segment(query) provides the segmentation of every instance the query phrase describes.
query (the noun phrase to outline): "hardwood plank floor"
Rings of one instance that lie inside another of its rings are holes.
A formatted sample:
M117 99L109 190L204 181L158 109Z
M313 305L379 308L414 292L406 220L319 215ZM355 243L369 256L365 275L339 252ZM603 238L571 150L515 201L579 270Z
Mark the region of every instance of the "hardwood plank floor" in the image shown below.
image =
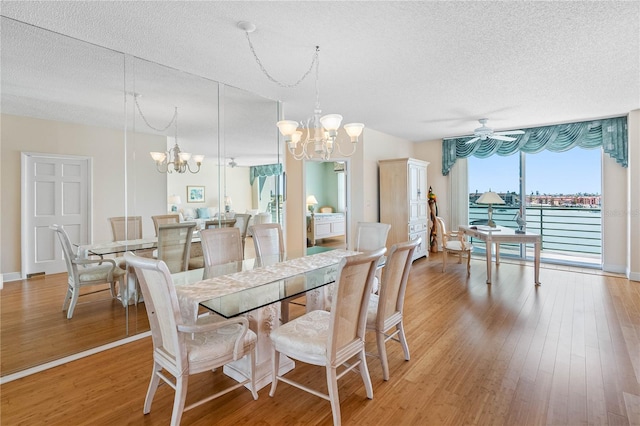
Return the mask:
M640 283L596 271L542 267L540 287L534 287L532 266L504 260L495 270L493 285L485 284L485 262L472 258L470 278L464 265L451 264L442 274L439 254L414 262L406 295L405 326L412 359L405 362L400 345L392 342L387 343L391 378L383 382L380 364L376 357L368 360L375 398L368 401L359 375L349 373L339 383L343 424L414 424L541 425L607 424L640 425ZM1 388L1 424L129 424L164 425L169 423L174 393L168 386L160 387L149 416L141 413L151 371L151 341L147 338L5 384ZM273 398L268 397L268 387L261 390L255 402L244 388L185 413L182 425L229 425L332 424L330 403L282 383ZM231 380L218 371L191 377L187 403L209 392L211 387ZM299 363L290 376L326 389L324 370ZM374 335L368 334L367 349L375 353ZM303 308L292 304L292 314L299 315Z

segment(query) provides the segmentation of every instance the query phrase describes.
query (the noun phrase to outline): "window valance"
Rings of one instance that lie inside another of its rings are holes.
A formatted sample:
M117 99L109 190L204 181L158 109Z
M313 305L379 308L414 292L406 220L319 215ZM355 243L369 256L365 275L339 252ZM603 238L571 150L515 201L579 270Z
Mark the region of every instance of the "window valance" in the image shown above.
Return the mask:
M620 117L524 129L524 134L517 136L515 141L509 142L490 139L469 144L464 143L470 138L457 138L443 139L443 151L442 172L445 177L457 159L473 156L480 158L486 158L495 154L507 156L521 151L527 153L534 154L546 149L553 152L563 152L575 147L590 149L601 147L608 154L624 167L628 166L628 142L627 117Z
M261 177L276 176L282 174L282 166L281 162L276 164L262 165L258 166L254 166L250 167L250 184L252 185L257 177Z

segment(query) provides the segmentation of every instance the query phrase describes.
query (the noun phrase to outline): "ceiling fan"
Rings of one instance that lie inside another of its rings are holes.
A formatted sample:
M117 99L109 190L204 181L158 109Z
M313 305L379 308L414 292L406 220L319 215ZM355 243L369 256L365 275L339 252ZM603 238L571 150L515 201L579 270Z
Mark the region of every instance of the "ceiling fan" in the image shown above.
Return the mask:
M492 128L485 126L488 120L487 118L483 118L478 120L482 126L475 129L473 137L465 142L465 144L476 142L478 140L484 141L488 139L493 139L505 141L509 141L508 142L516 140L516 138L507 135L517 135L524 134L524 131L520 130L494 132Z
M234 158L230 158L231 161L228 164L229 167L234 168L238 166L238 163L235 162Z

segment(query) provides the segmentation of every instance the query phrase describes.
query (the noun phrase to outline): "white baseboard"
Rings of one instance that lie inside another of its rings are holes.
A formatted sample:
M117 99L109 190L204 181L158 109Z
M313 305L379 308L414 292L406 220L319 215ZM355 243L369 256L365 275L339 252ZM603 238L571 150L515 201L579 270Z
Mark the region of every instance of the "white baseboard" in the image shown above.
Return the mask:
M136 335L94 348L62 358L5 376L0 377L0 385L38 373L88 356L110 349L151 336L151 332L147 331Z
M640 281L640 272L629 272L628 276L629 280L634 281Z
M13 281L22 280L22 277L20 272L13 272L9 273L6 273L2 274L2 278L3 282L8 282Z

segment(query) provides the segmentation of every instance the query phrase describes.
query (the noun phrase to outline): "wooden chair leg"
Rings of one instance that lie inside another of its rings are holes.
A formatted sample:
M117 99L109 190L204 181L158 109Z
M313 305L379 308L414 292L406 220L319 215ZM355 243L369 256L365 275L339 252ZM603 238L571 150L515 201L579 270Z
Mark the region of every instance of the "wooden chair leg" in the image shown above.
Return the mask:
M179 426L184 409L188 384L188 373L176 378L176 387L175 392L176 392L174 400L173 411L171 421L171 426Z
M383 380L388 381L389 379L389 372L388 361L387 357L385 339L385 335L383 331L376 331L376 340L378 349L378 353L380 360L382 368L383 374Z
M446 268L447 257L447 253L446 249L444 250L443 251L443 259L442 272L445 272Z
M334 426L340 426L341 424L340 402L338 393L337 378L336 368L326 365L326 372L329 400L331 405L333 418L333 422Z
M368 369L365 349L363 348L359 354L360 365L359 366L359 370L365 386L367 398L369 399L373 399L373 388Z
M158 374L163 369L160 365L154 362L154 366L153 368L152 375L145 400L143 411L144 414L148 414L150 411L154 396L159 384L160 378Z
M398 336L403 349L405 360L409 361L410 359L410 355L408 345L404 331L403 323L401 320L396 326L396 327L398 331Z

